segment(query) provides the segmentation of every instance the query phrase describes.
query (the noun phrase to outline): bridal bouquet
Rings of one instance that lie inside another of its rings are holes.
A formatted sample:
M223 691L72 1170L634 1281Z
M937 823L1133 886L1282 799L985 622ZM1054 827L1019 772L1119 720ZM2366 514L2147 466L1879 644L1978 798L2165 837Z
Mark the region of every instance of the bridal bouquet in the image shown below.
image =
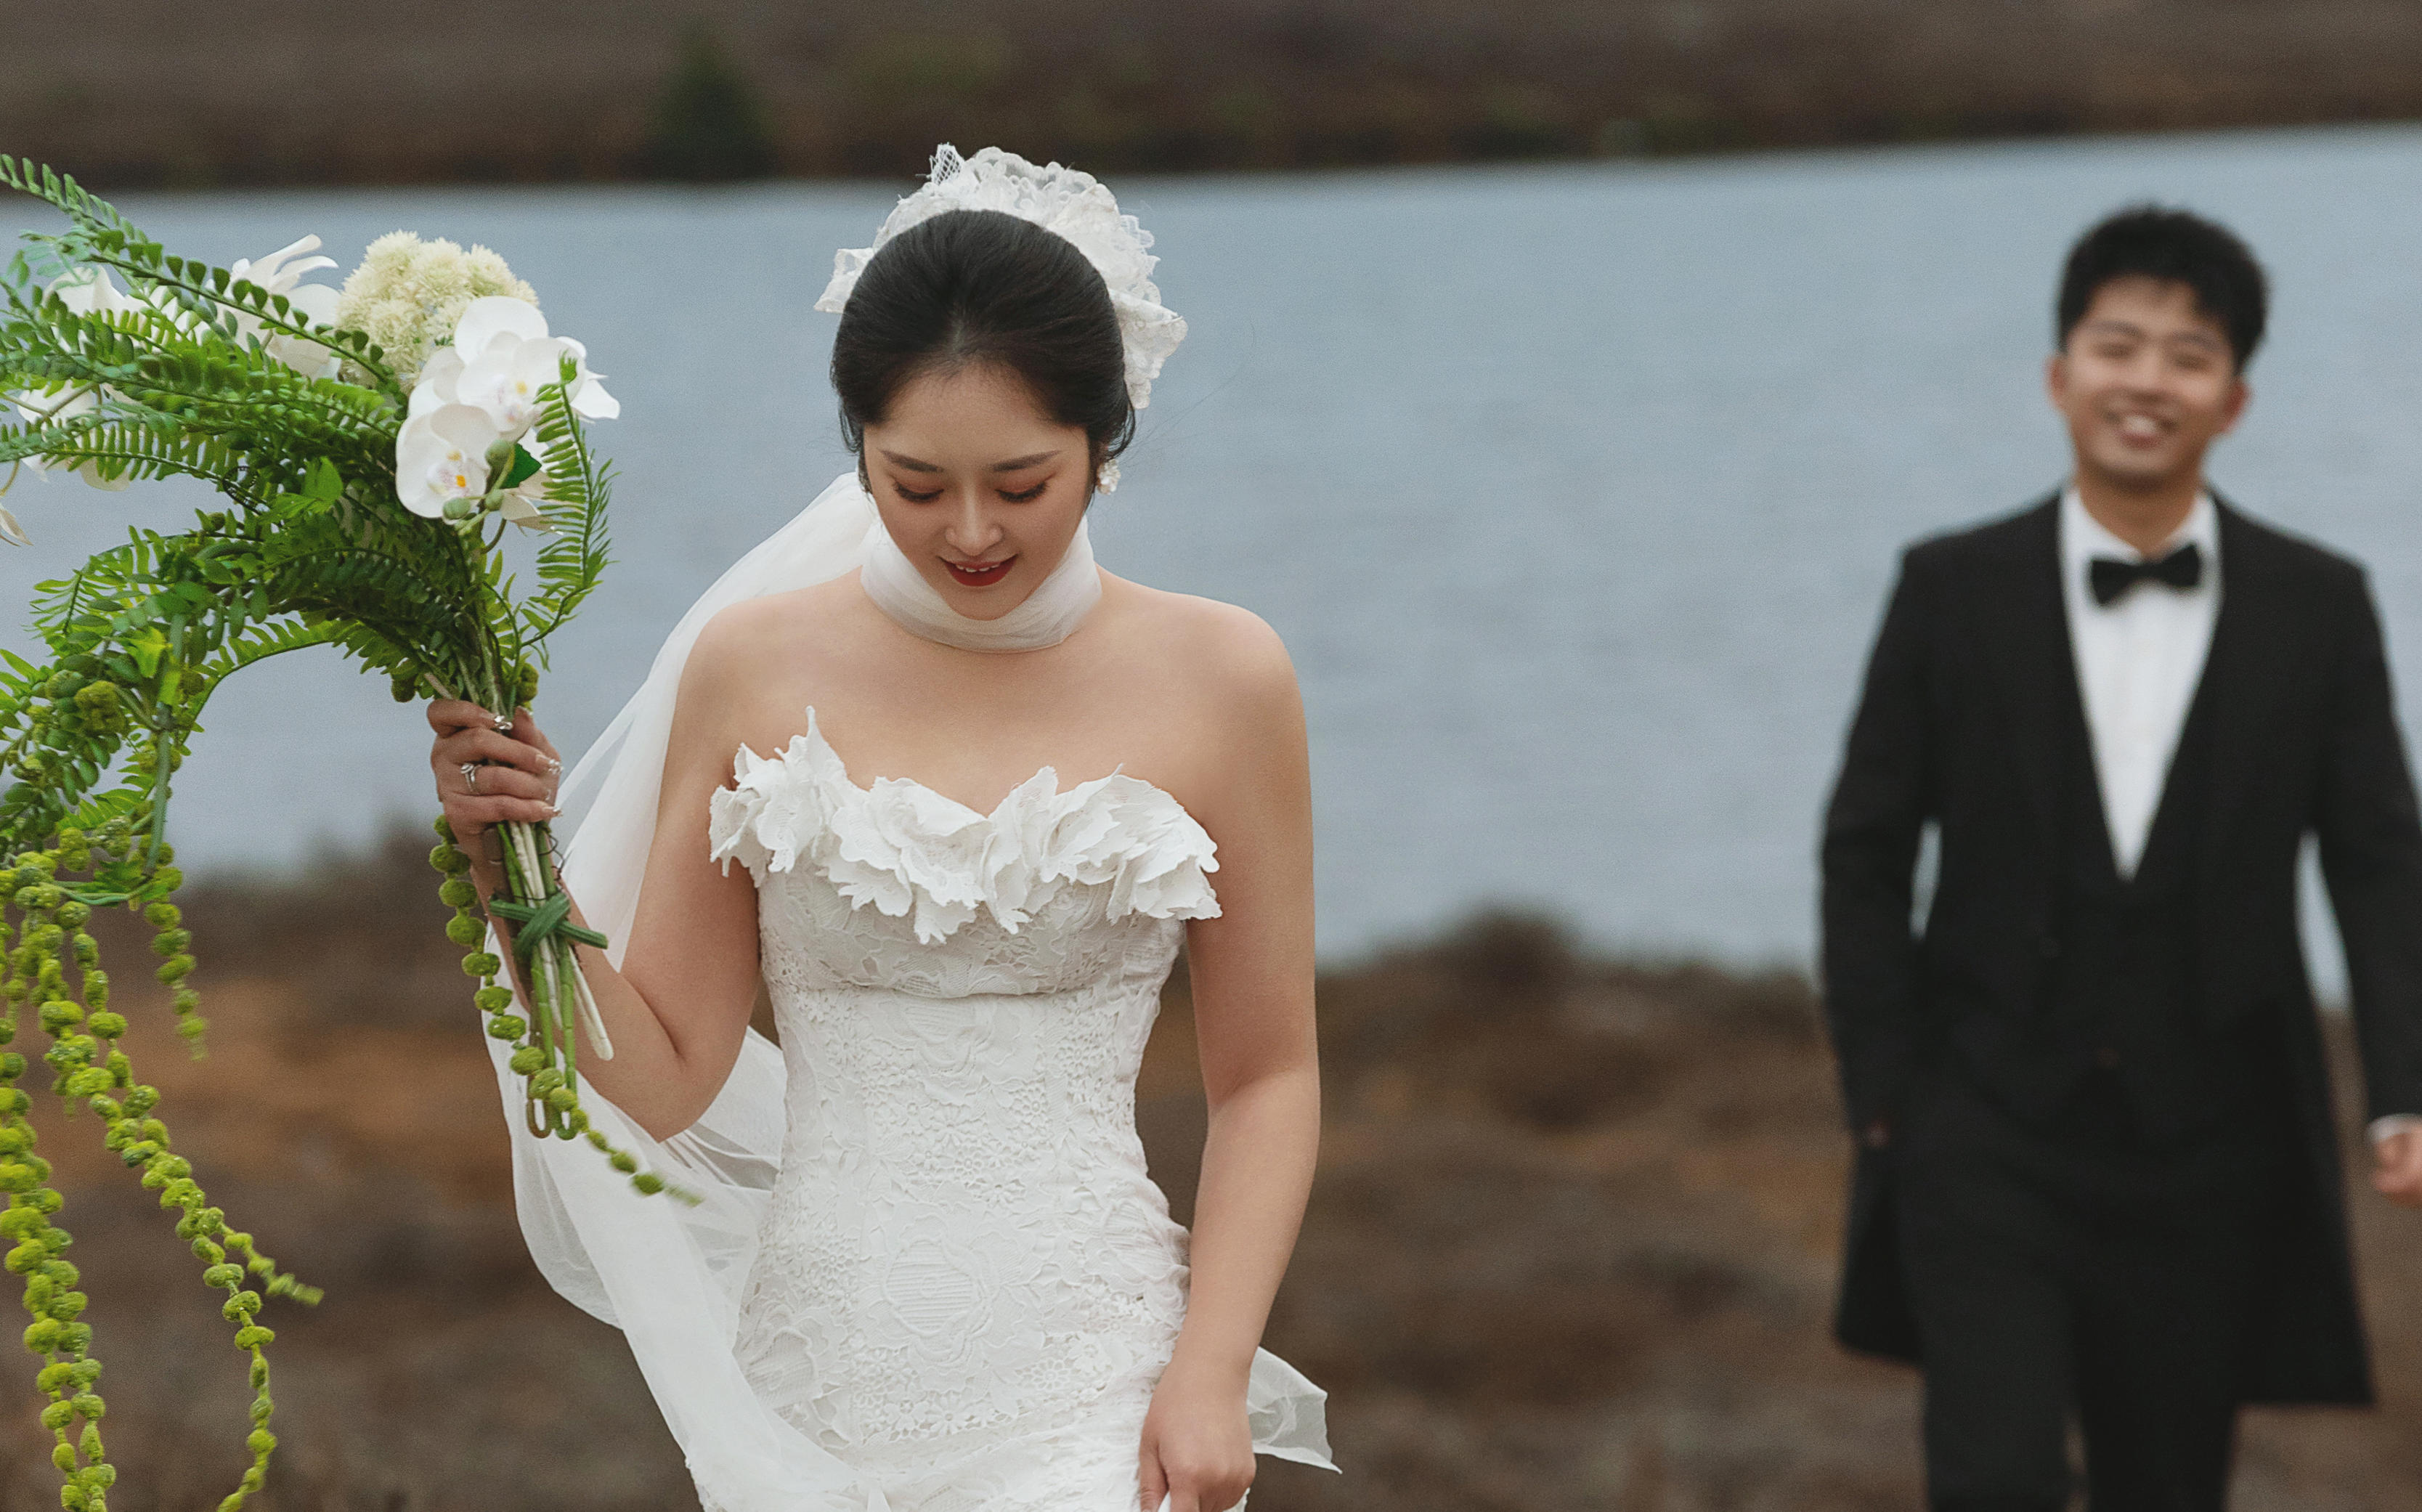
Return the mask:
M0 278L0 494L25 474L69 473L102 490L180 474L207 481L222 497L182 534L140 530L40 591L32 623L48 650L42 665L0 653L0 764L15 780L0 796L0 1047L34 1020L56 1095L99 1116L105 1142L177 1217L251 1364L253 1460L223 1512L261 1486L273 1447L263 1295L318 1299L210 1205L159 1115L160 1093L135 1079L88 921L96 908L124 906L147 920L182 1034L200 1047L190 937L171 899L181 880L163 836L173 779L219 682L263 658L326 645L389 677L399 700L434 693L509 712L533 698L547 639L592 590L605 565L608 470L591 450L585 424L619 413L577 342L551 335L532 293L494 253L397 233L380 240L340 290L302 280L332 263L313 238L225 269L173 255L70 178L0 156L0 181L65 213L66 231L28 235ZM572 1022L582 1018L610 1055L573 958L572 941L604 938L569 923L545 826L504 826L508 890L489 906L514 922L527 1018L489 942L464 857L441 821L434 863L490 1034L513 1042L534 1133L588 1140L646 1192L663 1185L590 1126L579 1098ZM21 1277L67 1512L102 1512L116 1473L105 1457L89 1329L47 1163L35 1155L24 1049L0 1049L0 1228L7 1269ZM536 534L534 587L519 593L504 550L508 525ZM0 536L25 544L18 519L0 506Z

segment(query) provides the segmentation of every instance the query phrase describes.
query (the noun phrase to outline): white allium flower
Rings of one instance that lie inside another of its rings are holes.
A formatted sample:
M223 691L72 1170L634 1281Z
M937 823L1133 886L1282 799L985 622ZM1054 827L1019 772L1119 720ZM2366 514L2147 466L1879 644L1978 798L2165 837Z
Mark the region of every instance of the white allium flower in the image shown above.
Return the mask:
M481 245L466 251L457 244L442 239L425 242L408 231L396 231L376 240L345 283L335 312L335 324L362 332L383 349L401 384L413 387L431 355L450 339L466 309L475 300L499 295L537 305L534 290L514 276L500 257Z

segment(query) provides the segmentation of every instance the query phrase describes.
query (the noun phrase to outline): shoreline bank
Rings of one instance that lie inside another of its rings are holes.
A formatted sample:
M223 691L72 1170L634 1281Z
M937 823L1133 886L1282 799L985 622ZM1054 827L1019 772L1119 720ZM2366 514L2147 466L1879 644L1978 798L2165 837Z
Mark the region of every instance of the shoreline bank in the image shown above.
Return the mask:
M464 0L341 11L283 0L248 9L243 28L164 0L119 0L103 19L55 7L16 17L0 65L0 149L48 161L102 190L753 178L906 178L939 140L1000 145L1109 174L1704 155L1719 152L2422 119L2422 78L2400 62L2422 45L2422 13L2381 0L2247 0L2220 13L2188 0L2016 8L1986 0L1698 0L1610 6L1532 0L1491 6L1150 0L1109 17L1041 0L931 0L912 10L824 16L711 0L671 13L639 0Z

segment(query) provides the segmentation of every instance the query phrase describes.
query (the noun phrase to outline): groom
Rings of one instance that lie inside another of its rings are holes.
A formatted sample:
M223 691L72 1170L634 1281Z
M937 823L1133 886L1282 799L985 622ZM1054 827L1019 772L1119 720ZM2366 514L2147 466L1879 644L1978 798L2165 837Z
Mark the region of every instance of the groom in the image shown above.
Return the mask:
M2075 245L2060 288L2048 387L2074 447L2070 483L2025 512L1910 548L1877 642L1822 837L1824 990L1850 1123L1860 1144L1836 1333L1845 1344L1922 1365L1928 1492L1936 1512L2056 1512L2069 1504L2068 1426L2081 1427L2093 1512L2223 1508L2241 1403L2369 1402L2369 1369L2351 1272L2329 1083L2296 921L2300 845L2315 834L2347 957L2382 1192L2422 1205L2422 836L2373 603L2358 565L2236 512L2206 485L2204 457L2248 402L2244 370L2264 331L2266 279L2245 245L2223 227L2178 211L2140 208L2111 216ZM1913 879L1928 826L1940 864L1921 920Z

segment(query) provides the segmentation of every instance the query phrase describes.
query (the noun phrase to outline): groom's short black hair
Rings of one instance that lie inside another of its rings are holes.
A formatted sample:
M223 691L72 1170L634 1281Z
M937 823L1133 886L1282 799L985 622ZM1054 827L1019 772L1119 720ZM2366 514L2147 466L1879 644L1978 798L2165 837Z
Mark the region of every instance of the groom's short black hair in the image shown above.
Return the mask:
M2267 318L2268 279L2248 245L2227 228L2182 210L2145 204L2123 208L2088 230L2072 248L2066 264L2056 308L2056 345L2064 347L2102 287L2118 278L2141 276L2188 286L2200 310L2223 328L2238 370L2242 372L2261 341Z

